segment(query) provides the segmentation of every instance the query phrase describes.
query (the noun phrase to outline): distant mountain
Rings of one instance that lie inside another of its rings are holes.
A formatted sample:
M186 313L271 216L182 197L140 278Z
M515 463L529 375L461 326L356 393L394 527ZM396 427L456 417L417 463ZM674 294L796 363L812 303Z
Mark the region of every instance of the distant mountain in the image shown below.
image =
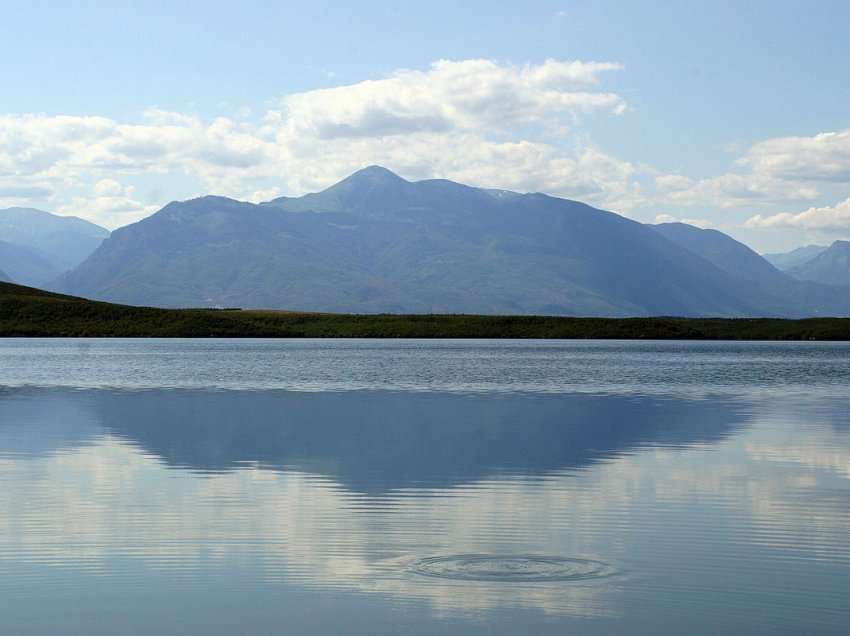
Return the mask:
M761 283L776 283L786 278L780 271L750 248L721 232L713 229L704 229L682 223L664 223L651 226L670 240L701 256L730 275Z
M807 245L785 253L777 253L765 254L762 256L779 270L786 271L803 264L811 260L826 250L829 246L811 245Z
M790 274L801 280L812 281L828 285L850 285L850 242L841 240L834 242L831 246L810 260L789 270Z
M110 233L106 229L77 217L61 216L40 210L16 207L0 210L0 241L28 248L36 253L53 267L57 275L75 267L91 254Z
M57 289L72 294L124 303L165 306L234 306L346 312L535 314L622 316L627 315L714 315L721 316L850 314L850 295L812 294L800 299L741 276L666 237L660 230L578 202L542 195L480 189L444 180L409 182L381 167L371 167L360 171L324 191L296 198L283 197L259 206L214 196L172 203L150 217L116 231L82 264L59 280Z
M779 306L776 301L783 298L796 304L802 315L815 315L834 312L844 315L845 309L840 308L850 297L850 286L836 294L835 288L817 281L805 282L777 269L764 258L745 245L717 230L700 228L680 223L669 223L652 226L671 240L697 254L731 275L752 284L753 293L758 294L759 302L762 306L776 310ZM782 309L779 315L786 315Z
M59 276L63 272L56 265L31 248L0 240L0 267L9 275L11 280L21 284L36 287L44 286Z
M12 282L12 279L6 273L1 270L0 271L0 282Z

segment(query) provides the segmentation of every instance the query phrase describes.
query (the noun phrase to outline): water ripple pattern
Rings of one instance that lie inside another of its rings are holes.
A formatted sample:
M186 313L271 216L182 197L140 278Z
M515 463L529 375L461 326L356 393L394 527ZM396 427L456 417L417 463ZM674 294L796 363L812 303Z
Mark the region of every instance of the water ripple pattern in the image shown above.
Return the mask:
M501 582L558 582L581 581L610 577L616 572L613 567L603 561L552 556L529 555L467 554L465 555L435 556L417 560L411 564L410 571L416 574L430 577L472 581Z
M236 390L346 391L393 390L415 392L506 393L547 393L584 392L619 394L674 394L707 397L717 394L843 396L850 381L850 343L795 342L791 343L759 342L421 340L221 339L7 339L0 342L0 388L25 386L126 389L177 388Z

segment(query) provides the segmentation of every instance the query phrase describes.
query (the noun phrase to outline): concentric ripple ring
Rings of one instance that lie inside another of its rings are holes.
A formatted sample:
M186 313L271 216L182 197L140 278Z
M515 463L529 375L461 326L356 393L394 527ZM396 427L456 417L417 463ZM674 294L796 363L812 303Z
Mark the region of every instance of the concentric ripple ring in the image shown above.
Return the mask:
M410 571L416 574L430 577L469 581L526 582L569 581L582 581L612 576L616 572L611 565L597 560L535 555L461 554L463 555L435 556L417 560L411 564Z

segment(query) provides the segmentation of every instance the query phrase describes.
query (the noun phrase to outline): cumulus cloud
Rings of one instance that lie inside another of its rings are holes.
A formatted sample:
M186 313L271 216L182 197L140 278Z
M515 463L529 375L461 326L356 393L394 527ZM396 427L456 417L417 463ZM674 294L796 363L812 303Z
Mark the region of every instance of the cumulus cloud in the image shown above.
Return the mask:
M112 196L120 196L124 195L127 188L122 187L120 183L112 179L102 179L95 184L94 188L94 192L96 195L105 197Z
M57 210L60 214L79 215L80 211L84 211L87 218L96 222L106 225L121 225L136 221L156 211L157 206L144 204L135 198L135 186L125 186L113 179L102 179L94 184L90 193L84 196L73 197L69 202L60 206Z
M8 175L74 176L86 171L106 170L124 172L134 172L168 166L176 161L188 161L228 167L246 167L264 161L265 144L248 129L242 129L227 118L218 118L207 125L198 118L174 114L159 113L153 123L123 124L107 118L86 116L0 115L0 171Z
M785 137L769 139L754 144L734 163L731 172L702 179L694 179L681 175L659 175L655 180L658 201L682 206L705 205L721 208L772 205L793 202L815 202L822 196L821 187L827 185L850 184L850 130L817 134L809 137ZM802 222L792 224L788 220L793 214L768 216L756 215L747 222L748 228L769 227L803 227ZM828 213L808 211L802 214L824 218ZM825 210L829 208L812 208L812 210Z
M113 227L148 214L169 199L208 192L257 201L322 189L367 164L383 164L410 179L441 177L481 186L545 192L580 200L625 214L638 208L670 211L670 218L707 228L709 220L682 212L686 208L759 208L820 203L820 185L850 182L850 130L812 136L770 139L754 144L723 174L703 178L665 173L612 156L585 138L578 128L589 115L617 116L629 110L623 97L599 86L622 66L611 62L548 60L538 64L517 65L484 59L438 61L423 69L402 69L377 79L287 95L272 108L254 117L246 110L238 117L206 119L190 114L149 108L138 121L122 121L96 116L0 115L0 205L44 201L50 209L76 214ZM841 205L831 208L812 208L804 213L751 217L747 227L834 227L843 222ZM135 188L163 193L159 198L136 194ZM170 188L177 182L185 184L179 197Z
M808 137L784 137L767 140L753 145L739 163L749 167L757 174L767 175L775 178L796 181L821 181L850 183L850 129L836 132L827 132Z
M14 176L5 176L0 173L0 208L12 206L29 205L35 201L45 201L54 195L55 191L49 180L37 178Z
M0 180L0 200L7 199L41 199L49 197L54 192L50 187L36 185L14 184L4 185Z
M457 130L477 130L528 123L552 123L553 119L599 110L621 113L627 108L622 98L614 93L590 91L585 88L598 84L601 73L621 69L619 65L611 63L548 60L542 64L519 66L499 64L490 60L479 59L460 61L442 60L434 63L427 71L401 70L384 79L290 95L284 100L288 134L329 139L341 137L368 137Z
M667 175L655 177L658 201L685 206L710 206L725 209L744 206L778 202L815 200L820 194L817 188L810 184L778 180L765 175L729 173L713 177L695 180L679 175Z
M127 188L137 179L154 180L175 175L197 180L191 189L253 200L286 192L292 194L323 188L366 164L382 163L410 178L446 177L483 185L545 191L586 198L594 203L629 207L637 197L634 166L605 154L588 143L579 143L568 134L582 116L594 112L618 115L627 107L620 95L597 89L604 76L622 68L616 63L548 60L539 64L516 65L480 59L436 62L423 70L399 70L382 78L331 88L291 94L254 122L221 117L208 120L189 114L149 108L138 122L122 122L99 116L0 115L0 201L40 198L49 200L53 209L64 210L114 226L149 210Z
M800 228L809 230L832 231L850 230L850 197L834 206L828 207L812 207L800 213L782 213L766 216L760 214L753 216L746 221L745 227L752 228Z
M654 222L657 224L668 223L682 223L705 229L711 228L714 224L710 220L702 218L684 218L678 217L668 214L659 214L655 216Z
M710 221L684 212L685 208L718 209L750 208L749 228L847 227L844 204L770 216L764 210L822 205L820 188L850 182L850 130L764 140L747 148L726 174L702 177L668 174L612 156L581 135L580 126L588 116L619 116L629 109L622 96L603 87L604 81L622 69L621 65L605 61L547 60L541 63L520 65L485 59L440 60L423 69L403 69L366 81L286 95L263 114L244 109L238 117L205 119L192 114L149 108L137 122L94 116L0 115L0 206L43 202L49 209L83 216L112 227L140 218L170 199L209 192L254 201L322 189L367 164L383 164L410 179L441 177L481 186L545 192L576 199L623 213L638 210L668 210L670 218L705 227Z

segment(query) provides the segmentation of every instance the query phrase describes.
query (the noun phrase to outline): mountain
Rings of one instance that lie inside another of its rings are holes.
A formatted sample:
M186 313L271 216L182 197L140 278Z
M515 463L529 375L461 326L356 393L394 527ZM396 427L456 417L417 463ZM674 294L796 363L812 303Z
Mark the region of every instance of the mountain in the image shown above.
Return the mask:
M42 286L53 280L63 272L56 265L31 248L0 240L0 268L9 274L10 279L20 284L37 287Z
M10 277L4 272L0 269L0 282L12 282Z
M779 270L786 271L810 261L828 248L828 246L812 245L807 245L785 253L777 253L765 254L762 256Z
M789 270L791 275L801 280L812 281L828 285L850 285L850 242L839 240L834 243L812 259Z
M665 223L652 226L657 231L670 240L701 256L730 275L761 283L776 283L786 278L781 272L761 256L745 245L717 230L700 228L682 223Z
M812 316L824 312L815 308L833 307L830 311L847 311L833 304L836 300L838 305L850 298L850 286L836 294L835 288L816 280L804 282L792 276L792 272L782 272L753 250L724 233L711 229L704 229L680 223L669 223L652 226L658 231L671 240L697 254L731 275L753 284L753 293L758 293L762 306L778 309L775 299L783 298L794 301L800 308L810 307ZM767 300L766 296L772 297L774 301ZM845 283L850 285L850 279Z
M87 260L57 282L58 291L109 301L158 306L235 306L345 312L532 314L622 316L631 315L714 315L721 316L850 314L850 295L816 294L799 299L724 270L704 256L667 238L662 231L581 203L544 195L480 189L445 180L407 181L383 168L370 166L322 192L299 197L284 197L258 205L212 196L170 204L147 219L115 231Z
M57 275L75 267L91 254L110 233L106 229L77 217L59 216L41 210L17 207L0 210L0 240L32 250L53 267Z

